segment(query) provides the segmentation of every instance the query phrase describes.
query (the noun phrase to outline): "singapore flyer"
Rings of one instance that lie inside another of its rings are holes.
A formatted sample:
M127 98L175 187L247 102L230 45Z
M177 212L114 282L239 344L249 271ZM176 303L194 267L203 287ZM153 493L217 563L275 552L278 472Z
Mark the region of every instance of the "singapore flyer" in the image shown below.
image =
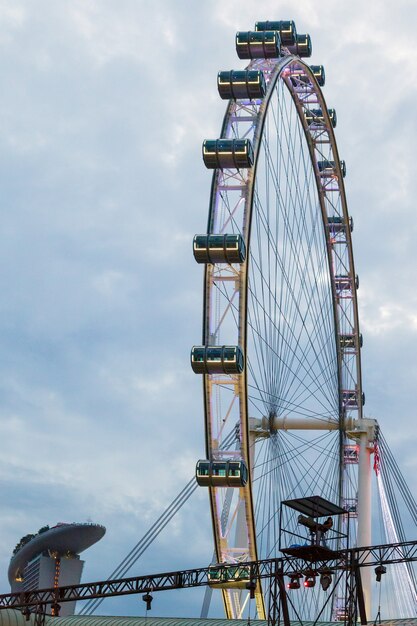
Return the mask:
M218 94L228 102L219 138L203 141L203 163L213 171L207 232L194 237L194 256L205 268L202 344L193 347L190 361L195 372L203 375L206 443L206 458L197 464L197 482L208 487L217 561L238 564L279 554L277 517L281 502L317 493L340 507L348 507L356 518L357 490L352 435L361 416L364 399L361 382L360 351L362 340L359 330L356 294L358 283L354 267L351 237L353 225L348 213L343 180L347 166L339 156L334 131L337 122L336 111L326 105L322 89L325 83L324 66L310 66L307 62L312 46L309 34L299 34L293 21L257 22L253 31L236 33L237 56L250 61L244 70L218 72ZM222 586L226 616L241 618L250 594L228 581ZM259 582L253 592L259 618L264 618L266 599ZM339 531L347 517L339 519Z
M33 620L40 626L73 613L78 626L108 624L119 616L126 626L225 626L235 619L244 625L395 623L414 625L417 614L416 390L417 329L415 171L417 60L415 55L417 6L406 0L399 7L383 0L336 2L257 3L252 0L59 2L41 0L41 6L19 0L2 4L0 27L2 51L2 373L1 438L3 622ZM81 543L67 544L73 534L102 536L77 558ZM58 534L66 545L53 545Z

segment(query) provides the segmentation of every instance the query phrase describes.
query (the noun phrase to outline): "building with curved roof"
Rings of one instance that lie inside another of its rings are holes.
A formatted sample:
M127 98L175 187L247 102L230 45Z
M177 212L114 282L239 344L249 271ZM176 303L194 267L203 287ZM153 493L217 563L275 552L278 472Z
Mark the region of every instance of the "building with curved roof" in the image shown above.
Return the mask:
M37 589L79 584L84 563L78 555L102 538L106 531L105 527L98 524L88 523L61 523L51 528L47 526L42 528L34 535L30 534L23 537L17 545L13 553L8 570L8 576L12 593ZM75 610L75 602L69 602L62 605L61 615L73 615Z

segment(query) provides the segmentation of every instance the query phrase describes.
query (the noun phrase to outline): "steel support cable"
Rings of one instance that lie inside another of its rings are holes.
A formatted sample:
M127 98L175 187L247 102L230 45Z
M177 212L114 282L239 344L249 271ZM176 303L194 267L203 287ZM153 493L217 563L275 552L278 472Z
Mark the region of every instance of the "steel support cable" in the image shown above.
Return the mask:
M417 509L416 504L412 495L408 488L408 487L388 447L381 445L381 472L385 478L385 480L391 484L391 475L394 480L415 523L417 523Z
M295 460L304 452L310 448L312 448L322 452L326 452L326 448L317 445L317 441L313 442L309 441L308 442L300 440L299 446L290 445L288 442L284 445L283 437L281 440L282 450L277 452L276 456L268 458L267 460L260 462L260 461L255 465L255 469L260 469L262 466L269 465L271 461L277 461L278 459L282 459L279 467L284 471L286 467L290 467L290 461ZM271 470L264 470L263 474L254 478L253 483L261 479L262 479L275 469L273 466ZM310 469L313 469L313 465L307 461L304 461L310 465ZM329 436L326 434L324 435L320 435L320 439ZM294 472L291 468L291 476L294 476Z
M258 490L258 500L255 514L257 521L257 527L259 528L258 539L269 557L274 554L278 543L278 538L276 535L276 524L273 524L273 520L279 511L279 503L283 498L283 493L291 492L294 488L294 484L285 488L279 486L283 472L288 473L286 481L293 482L293 477L291 472L286 471L291 460L296 460L298 455L296 450L291 447L282 447L281 437L274 435L264 443L268 451L265 460L260 461L260 457L265 456L260 454L255 463L255 477L254 482L259 483ZM273 528L273 537L269 537L267 532L264 538L264 533L269 528ZM262 466L265 468L260 476L256 476L256 471ZM262 498L262 495L268 491L269 497ZM260 509L260 503L264 501L264 508ZM285 461L285 457L287 461L287 465L282 465ZM303 447L306 442L302 442ZM266 541L268 545L264 545Z
M266 509L269 503L269 497L267 497L267 490L268 482L263 471L258 477L260 480L256 487L257 499L256 497L255 509L254 513L256 522L258 546L262 554L266 554L267 553L264 548L265 543L264 532L265 527L268 527L269 519L266 524L265 521ZM256 464L253 472L256 474ZM268 449L266 451L268 454Z
M403 530L401 522L399 515L398 504L395 491L395 479L393 471L392 462L389 456L385 457L384 453L386 449L382 449L382 457L380 466L381 472L382 477L386 487L389 497L389 502L390 506L394 511L395 523L402 527L398 529L402 535L403 535Z
M310 447L316 448L319 441L327 445L323 448L321 466L308 462L304 458L305 467L305 471L303 479L305 483L305 493L315 493L319 486L319 480L322 484L322 488L325 488L327 498L333 501L334 494L330 484L336 484L330 482L329 477L333 471L335 476L338 470L337 469L335 461L338 461L335 446L338 446L338 441L335 441L335 437L326 433L313 442L310 442ZM310 467L312 471L307 471ZM314 467L317 470L313 471Z
M300 327L298 338L294 335L294 338L296 342L295 349L290 349L295 356L295 351L299 346L300 338L304 328L304 318L299 310L300 300L299 302L302 292L301 287L298 295L291 292L291 281L289 276L286 280L288 291L291 295L291 300L293 303L295 308L294 312L294 316L297 315L303 325ZM317 278L315 278L315 283L310 283L311 291L309 295L313 296L313 291L318 292ZM307 351L303 349L303 355L306 356L311 349L315 352L314 342L311 344ZM299 267L299 273L305 277L308 273L305 268ZM315 329L315 335L309 339L311 343L321 328L320 326ZM318 320L318 313L323 314L323 308L319 311L316 310ZM324 256L320 261L320 266L324 264ZM296 246L296 242L292 236L294 248ZM309 371L305 370L307 375L311 375ZM306 278L301 278L302 285L305 279ZM286 328L290 328L291 324L287 324ZM274 295L276 307L278 304ZM310 298L311 302L314 302L314 298ZM319 355L315 353L317 360ZM332 364L329 362L327 366L328 367ZM277 247L277 257L279 256ZM282 267L284 275L285 275L285 271ZM283 290L279 290L281 294ZM319 316L323 319L323 315ZM265 214L263 219L266 219ZM287 342L287 347L290 345ZM310 259L309 255L308 259ZM283 339L284 335L282 335Z
M301 356L299 360L300 361L295 372L292 372L294 376L296 376L300 369L301 365ZM256 329L252 326L252 330L254 330L257 335L261 336L259 329L260 328ZM325 378L325 382L327 386L328 385L330 384L329 378ZM306 357L308 352L304 351L303 350L302 356ZM272 346L268 346L271 351L275 352L274 348ZM310 392L310 386L307 387L304 382L304 388L308 388ZM320 374L324 375L324 369L322 369ZM298 347L299 337L297 340L296 348ZM291 350L295 356L295 350L291 349ZM311 372L308 372L308 373L311 377ZM278 359L279 358L277 353L276 355ZM307 370L306 368L305 373L307 374ZM301 381L300 379L300 383L299 386L300 388ZM329 365L327 365L327 368L329 368ZM295 390L292 392L295 393ZM315 394L315 391L312 392ZM319 388L318 386L317 391ZM287 375L288 377L288 372Z
M304 260L306 265L305 269L299 266L299 270L302 276L301 283L303 284L309 274L306 270L308 265L307 261L311 259L312 245L311 247L312 240L316 240L317 233L316 228L312 227L312 234L310 240L306 239L308 245L307 249L304 254ZM302 234L307 234L306 223L306 216L304 215L302 220L295 223L295 225L293 221L292 227L296 226L299 235L298 239L299 241ZM317 275L315 272L314 283L310 281L311 293L312 295L314 289L318 291ZM302 227L303 233L300 233L300 224ZM307 205L307 202L301 202L302 205ZM309 193L307 193L308 198L311 200ZM288 214L287 216L287 221L289 221ZM299 296L302 292L301 287ZM307 192L309 192L309 187L307 188ZM302 197L304 200L304 193ZM316 222L317 217L316 215L315 222ZM288 177L288 171L287 173L287 179ZM309 218L312 218L311 214ZM304 154L301 155L304 157ZM300 131L300 127L298 130ZM305 167L305 160L304 165ZM310 210L311 212L311 205ZM298 191L298 185L297 188ZM323 284L322 287L323 290Z
M115 578L124 577L129 570L137 561L165 527L185 503L198 487L194 477L191 480L171 505L165 511L152 526L136 546L115 570L109 575L108 580ZM92 600L85 605L79 613L83 615L92 613L96 610L103 600L102 598Z
M388 503L394 522L396 532L401 542L406 541L404 529L400 514L395 488L392 482L394 480L409 511L415 523L417 523L417 506L415 501L388 445L380 432L379 436L380 450L380 471L382 480L388 496ZM417 586L417 582L414 568L411 563L406 563L406 567L415 590Z
M174 516L182 507L196 490L198 486L194 476L191 479L165 510L152 525L141 539L108 577L107 580L125 577L128 572ZM93 614L105 598L97 598L87 602L83 607L79 613L80 615ZM235 428L225 437L224 446L228 449L233 443L236 437Z
M269 441L273 444L269 446L268 459L259 464L255 464L255 470L261 466L267 465L262 474L254 479L254 483L261 479L261 485L258 487L259 495L269 487L271 491L273 483L278 487L280 480L280 474L285 474L285 488L281 487L281 494L286 493L287 494L293 491L297 482L293 483L294 476L294 472L289 471L292 461L296 459L300 455L300 450L295 449L289 445L283 447L281 452L278 451L280 446L278 440L275 438ZM323 453L322 467L318 469L318 474L324 476L324 483L328 486L333 483L330 478L335 469L332 465L332 460L335 456L334 441L327 441L327 447L319 446ZM259 526L258 538L262 537L264 532L271 526L275 531L275 527L272 523L279 510L279 501L284 498L281 496L272 508L273 512L269 511L267 515L264 508L261 512L259 506L256 507L255 513L257 521L257 526ZM306 480L310 481L306 488L306 492L314 491L317 485L317 481L309 470L313 469L313 465L306 461L305 472ZM267 553L269 558L273 553L279 540L276 538ZM269 498L258 498L258 502L264 501L270 504L273 500L275 494L270 493ZM329 439L328 433L319 436L319 441L325 441ZM298 437L293 435L292 438L298 442L299 438L304 447L307 444ZM278 445L278 450L272 455L272 448L277 448ZM314 448L318 445L318 441L314 441ZM277 459L281 459L281 463L277 464ZM272 478L271 474L276 474L275 479ZM278 473L278 469L284 470ZM267 481L268 475L271 478ZM313 442L309 442L310 447Z
M414 582L407 567L407 563L404 562L393 565L393 571L390 572L391 578L394 588L394 597L397 599L399 616L404 617L415 614L417 596ZM382 474L381 472L377 479L385 533L387 543L395 545L398 541L398 534L395 522L393 518L388 497L384 485Z
M411 516L415 524L417 525L417 504L404 478L386 441L381 432L379 438L382 460L386 462L390 469Z
M397 499L395 495L394 489L391 484L390 468L386 469L381 466L381 477L384 485L385 484L388 495L388 503L394 522L395 530L401 542L405 542L405 534L399 510ZM411 563L405 563L409 576L412 581L415 591L417 587L416 575L413 567Z
M399 511L399 509L394 486L392 482L391 472L390 474L389 468L385 467L385 463L382 459L381 466L381 475L388 498L389 507L394 523L396 531L401 541L405 540L404 534L404 530Z
M283 341L284 339L287 350L286 353L288 356L288 349L291 349L292 354L295 356L296 352L295 351L299 346L300 336L297 338L295 334L292 336L296 343L295 348L290 347L289 338L285 339L284 334L279 329L276 325L276 321L273 320L271 316L268 316L270 320L271 326L273 326L276 332L275 334L281 337ZM281 306L276 299L276 294L272 294L268 294L273 297L275 306L273 307L274 311L281 308ZM260 299L256 294L256 289L252 293L252 297L254 297L258 304L261 305ZM253 331L257 334L261 335L259 327L255 328L253 324L250 324ZM291 291L290 280L287 276L286 282L288 287L287 291ZM311 346L307 351L303 350L302 356L306 357L308 352L310 352ZM319 336L318 335L319 327L315 328L315 333L313 339ZM291 325L288 320L285 326L287 330ZM257 265L255 260L251 256L252 265ZM285 316L284 312L281 310L280 320L283 315ZM279 258L278 249L277 248L276 257ZM292 300L295 300L295 294L292 294ZM306 368L306 374L311 375L309 371ZM297 371L299 370L301 364L301 360L298 366ZM257 267L257 268L261 274L261 267ZM299 305L298 298L296 304L297 308ZM261 306L262 310L266 313L265 308ZM283 289L279 289L280 294L282 294ZM285 270L283 267L282 269L285 275ZM316 358L318 359L318 354L316 354ZM323 313L323 309L321 309L321 313ZM269 292L271 287L268 287ZM314 294L312 291L310 295ZM330 367L328 363L327 368ZM326 384L329 383L327 379ZM274 352L272 345L271 348ZM294 371L292 375L295 375ZM261 284L263 285L263 281ZM287 374L288 377L288 371Z
M311 260L311 245L312 241L307 241L308 247L304 255L304 260L306 267L301 267L300 261L296 266L298 270L296 273L299 277L301 281L301 287L304 283L304 282L309 275L309 273L305 271L308 264L307 261ZM310 280L311 293L313 293L313 289L318 290L317 276L315 275L313 284ZM298 309L299 301L299 297L298 298L294 292L293 297L293 301L296 305L296 309ZM290 244L291 243L296 247L296 243L294 237L293 231L292 229L288 232L292 235ZM297 241L299 241L301 235L300 230L300 223L296 223L295 225L297 228L299 237ZM303 221L302 219L303 232L306 231L305 222L306 224L305 215ZM313 233L312 238L316 240L316 229L312 228ZM299 296L301 296L302 292L300 287ZM287 222L289 222L289 219L287 215ZM264 218L266 221L266 217L264 213ZM277 189L277 193L280 191ZM289 228L289 223L287 225ZM291 280L288 281L291 283ZM310 301L313 302L313 299Z
M389 467L390 471L393 473L394 477L396 483L399 488L401 494L411 516L415 524L417 525L417 510L416 503L407 485L403 480L402 476L396 476L396 471L399 469L394 465L390 464Z
M269 446L269 452L267 460L255 466L255 469L261 466L267 465L267 469L263 471L262 475L255 477L254 482L261 480L261 485L258 490L267 488L264 485L268 476L278 470L278 467L286 472L291 466L291 461L297 458L302 451L302 447L306 447L306 442L300 440L302 445L298 448L289 445L280 452L277 452L272 458L271 453L271 446ZM334 457L334 444L331 440L326 448L318 447L324 452L321 470L317 472L324 475L325 465L328 464L326 477L332 472L331 463L327 462ZM308 491L315 488L317 481L312 478L314 472L307 471L313 468L313 464L305 460L306 464L306 478L310 475L311 483L306 490ZM266 530L271 523L274 516L277 515L279 508L279 500L277 504L274 514L268 517L265 523L265 514L263 517L264 520L260 528L259 534ZM282 489L282 493L291 493L294 489L294 484L290 485L293 477L291 472L287 472L286 476L288 482L285 489ZM329 435L325 434L320 436L320 441L328 439ZM256 508L256 517L260 516L259 505ZM332 482L328 477L325 482L328 486ZM273 439L273 446L275 449L278 440ZM281 462L279 466L276 462L279 458ZM300 438L292 436L296 441ZM269 480L270 484L275 481ZM269 503L272 498L268 498ZM259 498L259 502L263 499ZM278 479L276 483L278 486Z
M311 381L307 386L304 381L307 374L307 368L301 377L297 373L299 369L296 371L291 370L294 378L298 380L298 386L297 390L301 385L303 391L308 393L314 397L324 410L328 410L328 407L324 405L321 399L316 393L322 390L310 373ZM257 332L255 328L251 327L255 335L259 335L259 341L265 341L262 337L260 333ZM271 352L275 358L280 359L280 355L274 350L269 346ZM319 373L323 373L323 369L322 371ZM287 368L288 370L291 368ZM295 393L295 391L292 392Z
M277 556L275 548L277 544L277 524L273 522L279 513L279 505L278 501L282 498L277 497L277 490L279 478L279 468L275 462L275 458L273 458L273 449L275 446L275 441L269 440L272 445L268 445L268 460L269 462L268 469L262 482L262 492L268 494L264 499L264 505L262 511L258 506L257 525L259 527L258 536L263 547L263 552L269 556ZM267 475L272 473L273 475L268 479Z

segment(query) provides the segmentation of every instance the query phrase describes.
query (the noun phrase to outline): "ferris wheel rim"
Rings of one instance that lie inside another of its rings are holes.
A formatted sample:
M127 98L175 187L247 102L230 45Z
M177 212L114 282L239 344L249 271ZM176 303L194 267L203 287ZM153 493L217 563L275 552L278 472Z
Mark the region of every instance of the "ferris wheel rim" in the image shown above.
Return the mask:
M271 82L267 95L260 107L262 114L256 128L258 139L255 143L255 154L254 165L250 177L250 212L246 241L249 251L251 238L253 196L258 164L262 134L273 91L279 80L283 80L284 70L294 65L302 67L313 83L324 113L326 128L329 134L336 165L336 170L340 185L340 195L344 221L348 223L347 203L335 137L321 90L314 78L308 65L304 63L297 57L290 55L279 60L274 67L274 78ZM213 269L207 266L205 274L204 287L203 344L210 343L208 301L210 297L210 273ZM308 129L303 123L305 139L310 149L311 164L315 171L317 191L322 211L323 229L328 239L328 230L325 218L325 209L322 189L316 162L309 142ZM245 357L247 359L247 311L248 273L247 264L249 260L249 254L244 275L244 297L239 302L239 320L241 320L241 307L244 313L243 331L243 345ZM252 470L248 462L250 479L245 489L249 503L250 523L254 537L253 542L254 546L253 559L257 559L255 521L253 513L252 478ZM213 175L207 233L212 232L219 180L219 169ZM211 458L213 451L210 444L209 404L207 400L207 385L210 375L206 374L204 378L205 414L207 458ZM248 379L246 369L243 376L244 383L240 387L241 405L245 414L244 420L247 432L249 427L248 396ZM346 413L342 406L342 390L341 372L343 365L340 352L337 348L339 377L338 391L339 407L339 419L342 420ZM353 312L356 341L359 341L359 329L356 291L356 287L353 280ZM336 332L335 344L340 334L338 313L335 302L335 285L333 280L332 284L333 319ZM233 108L232 100L227 108L222 127L222 137L226 137ZM209 487L213 528L218 522L215 511L216 488ZM350 231L347 227L346 234L350 265L350 275L354 276L353 254ZM356 356L356 373L360 399L362 396L360 361L360 350ZM218 559L220 560L219 535L214 532ZM245 435L246 451L245 458L249 460L249 437ZM294 93L287 84L292 98L295 104ZM328 249L329 267L332 255ZM361 415L362 401L357 411ZM338 430L343 431L342 421ZM330 277L334 280L334 276L330 270ZM297 109L300 119L300 111Z

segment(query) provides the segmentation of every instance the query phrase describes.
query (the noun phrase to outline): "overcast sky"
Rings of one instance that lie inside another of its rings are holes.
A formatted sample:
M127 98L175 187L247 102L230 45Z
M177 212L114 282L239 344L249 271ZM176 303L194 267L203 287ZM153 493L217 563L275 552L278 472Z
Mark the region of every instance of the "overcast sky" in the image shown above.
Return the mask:
M201 141L218 136L225 106L216 93L217 70L243 67L234 50L235 30L250 30L258 19L295 19L299 32L308 31L313 39L313 63L325 64L327 105L337 109L339 154L347 163L346 189L355 227L353 234L356 270L360 277L359 294L366 415L377 418L410 484L416 475L417 303L416 260L417 245L416 193L417 5L413 0L323 1L187 0L1 0L0 5L0 435L0 590L8 592L7 568L12 549L21 536L47 523L94 520L107 526L107 536L86 554L85 580L104 579L193 474L196 460L204 455L201 379L189 367L189 348L201 340L202 270L193 260L191 245L193 234L205 231L211 178L201 160ZM212 548L207 497L200 490L133 573L202 566L211 560ZM144 613L135 603L102 605L102 612ZM159 603L159 613L172 614L173 598ZM195 613L192 600L182 612Z

